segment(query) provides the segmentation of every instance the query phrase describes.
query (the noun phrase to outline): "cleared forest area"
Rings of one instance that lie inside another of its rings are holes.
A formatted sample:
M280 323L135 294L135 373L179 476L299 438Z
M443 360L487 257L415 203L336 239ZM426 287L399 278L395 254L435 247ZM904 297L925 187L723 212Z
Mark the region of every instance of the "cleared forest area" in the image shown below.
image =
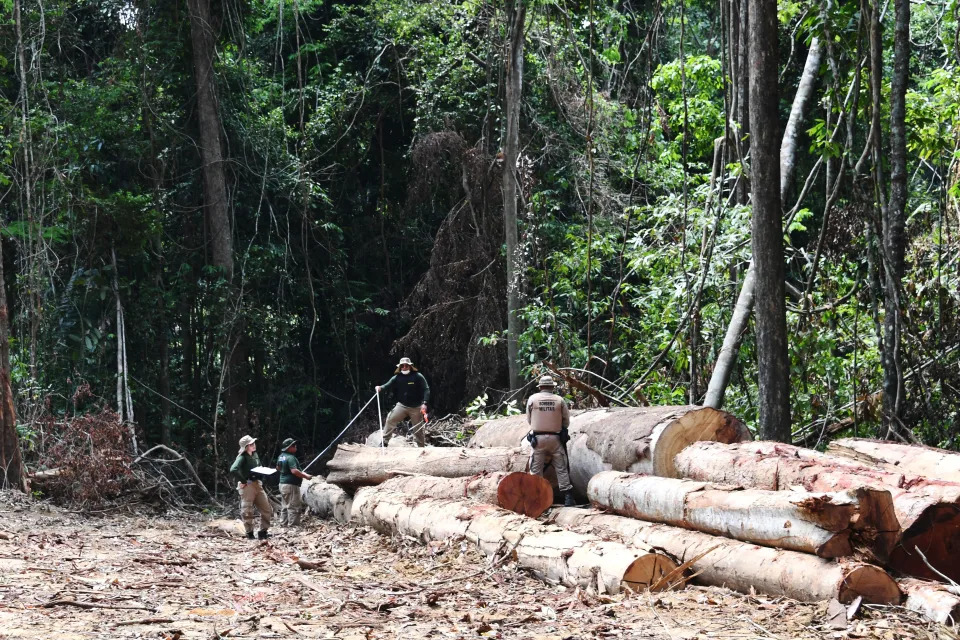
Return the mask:
M581 589L546 585L518 568L509 558L487 558L467 544L441 542L425 545L401 536L389 538L359 527L310 521L300 530L284 530L266 543L246 541L238 522L191 515L145 516L139 507L82 515L5 492L0 499L5 522L0 540L0 638L31 640L87 640L91 638L214 639L225 638L320 638L359 639L480 638L559 640L571 638L648 638L652 640L707 638L799 638L956 639L948 628L924 622L921 616L898 607L863 605L849 622L846 607L828 612L828 603L807 604L784 598L743 595L719 587L688 587L685 591L591 595Z

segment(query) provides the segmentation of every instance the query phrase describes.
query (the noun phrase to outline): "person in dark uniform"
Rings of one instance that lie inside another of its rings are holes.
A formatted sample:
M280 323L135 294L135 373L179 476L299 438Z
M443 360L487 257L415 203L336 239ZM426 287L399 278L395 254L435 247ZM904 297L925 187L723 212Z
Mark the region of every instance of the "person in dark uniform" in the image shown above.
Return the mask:
M413 427L413 432L419 447L425 447L425 425L424 420L430 396L430 388L425 378L414 366L410 358L404 356L399 362L392 378L383 385L375 387L378 394L389 389L393 389L398 402L388 415L384 428L383 439L383 447L387 446L398 424L408 417Z
M297 449L297 442L292 438L287 438L281 445L282 452L278 458L276 468L280 472L279 487L281 495L281 509L278 524L293 527L299 524L303 508L303 504L301 496L301 485L303 480L312 480L313 476L302 471L296 457Z
M256 449L255 438L245 434L239 441L240 448L238 456L230 468L230 473L238 481L237 488L240 498L240 509L246 535L248 539L254 539L254 529L255 509L260 512L260 524L257 538L262 539L268 538L268 531L273 513L272 508L258 476L251 471L261 465Z

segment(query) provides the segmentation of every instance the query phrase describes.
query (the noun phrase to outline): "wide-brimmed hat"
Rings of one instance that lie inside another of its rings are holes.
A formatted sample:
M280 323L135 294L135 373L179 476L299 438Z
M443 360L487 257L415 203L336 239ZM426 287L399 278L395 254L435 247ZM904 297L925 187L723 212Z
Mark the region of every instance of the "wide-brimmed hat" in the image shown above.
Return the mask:
M252 437L248 435L244 435L239 441L240 449L240 453L244 452L247 446L256 442L257 439Z
M539 379L538 383L538 387L542 388L545 387L549 387L553 388L556 387L556 383L552 377L548 375L544 375Z
M292 438L287 438L282 442L281 447L281 451L285 451L298 442Z
M418 371L414 365L409 357L402 357L398 363L397 362L395 373L399 373L401 365L409 365L412 371Z

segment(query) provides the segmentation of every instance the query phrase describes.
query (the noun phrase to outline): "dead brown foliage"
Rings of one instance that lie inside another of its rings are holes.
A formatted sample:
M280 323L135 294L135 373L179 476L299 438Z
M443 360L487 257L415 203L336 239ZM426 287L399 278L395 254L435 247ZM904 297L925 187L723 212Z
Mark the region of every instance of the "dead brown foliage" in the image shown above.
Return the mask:
M131 438L128 425L122 424L119 415L109 408L101 408L60 422L49 415L41 419L47 438L47 450L40 452L42 464L49 469L58 470L43 483L42 490L44 494L59 502L81 505L98 505L113 499L132 487L135 481L131 468L132 459Z
M412 154L417 172L408 197L408 207L421 206L427 199L450 208L437 233L428 270L405 302L401 311L411 319L411 329L392 346L394 354L411 356L431 382L436 413L443 414L458 409L450 400L477 397L488 387L506 387L506 344L481 344L480 339L505 329L505 265L500 251L503 241L502 198L500 192L502 165L479 149L470 147L458 133L448 131L427 135L414 149Z

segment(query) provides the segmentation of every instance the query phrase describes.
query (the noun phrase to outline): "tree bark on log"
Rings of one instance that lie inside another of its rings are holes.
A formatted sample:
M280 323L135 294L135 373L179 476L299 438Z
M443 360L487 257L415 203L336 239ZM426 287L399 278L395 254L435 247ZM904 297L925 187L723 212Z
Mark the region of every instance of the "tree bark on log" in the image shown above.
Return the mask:
M670 479L614 472L602 472L589 482L588 496L594 506L622 515L650 522L657 522L761 545L809 553L826 558L835 558L855 555L861 559L885 561L898 540L899 525L894 515L891 494L885 490L860 489L842 492L786 492L752 489L687 480Z
M960 453L922 445L909 445L888 441L854 438L841 438L828 444L827 452L856 462L865 466L873 466L888 471L943 481L960 483Z
M960 545L960 484L909 476L873 467L860 466L852 462L816 451L773 442L758 442L726 445L714 443L696 443L676 456L677 470L687 478L708 482L719 482L769 490L781 490L798 485L809 491L839 491L862 487L888 490L892 495L894 508L901 530L899 543L891 552L887 565L903 574L934 580L940 579L926 564L915 549L920 548L931 564L954 580L960 580L960 557L956 552Z
M931 581L906 578L897 581L899 586L906 596L904 607L909 610L921 613L930 620L941 624L954 623L960 619L960 597L948 589L945 585Z
M587 483L597 473L608 470L622 471L677 478L673 462L675 455L691 443L703 440L738 442L751 439L750 433L742 422L729 413L713 409L693 406L662 407L617 408L572 412L569 429L570 440L567 446L572 484L579 495L586 495ZM530 428L524 415L485 422L475 433L467 445L472 448L518 446Z
M355 521L390 535L408 535L424 541L463 538L476 545L486 555L492 557L504 553L545 581L590 589L602 593L617 593L624 589L632 590L682 588L685 582L676 562L665 554L645 545L631 546L605 541L594 535L581 535L486 504L460 500L425 499L375 487L366 487L356 493L352 514Z
M547 480L540 476L522 472L494 472L467 477L447 478L428 476L405 476L393 478L380 485L383 490L394 491L416 497L443 499L459 499L468 498L476 501L494 505L525 516L536 518L543 514L553 503L553 488Z
M333 458L327 464L327 482L338 485L350 492L360 486L379 484L396 475L426 475L451 478L473 476L484 472L505 471L526 471L529 455L517 448L470 449L450 447L403 448L375 448L358 445L339 445Z
M353 500L349 494L340 487L326 482L321 478L317 477L312 480L305 480L301 486L301 497L304 503L319 517L323 519L332 519L337 522L346 524L350 521Z
M860 562L829 560L793 551L768 548L661 524L653 524L629 518L576 508L558 508L552 519L563 527L605 535L614 535L627 545L645 544L664 551L683 563L689 563L693 582L704 585L722 586L744 593L755 592L773 596L785 596L807 603L832 599L848 604L861 595L865 603L896 604L900 602L900 592L894 580L878 567Z

